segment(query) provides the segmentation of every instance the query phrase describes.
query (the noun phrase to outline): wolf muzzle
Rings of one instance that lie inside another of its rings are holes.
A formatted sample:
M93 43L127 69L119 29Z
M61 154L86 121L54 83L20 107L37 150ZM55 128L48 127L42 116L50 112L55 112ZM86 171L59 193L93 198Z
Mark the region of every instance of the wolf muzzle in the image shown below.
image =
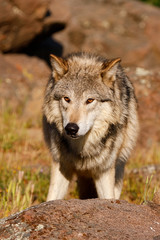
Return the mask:
M76 138L76 135L79 129L78 125L74 123L68 123L65 128L65 130L67 134L68 135L74 138L75 136Z

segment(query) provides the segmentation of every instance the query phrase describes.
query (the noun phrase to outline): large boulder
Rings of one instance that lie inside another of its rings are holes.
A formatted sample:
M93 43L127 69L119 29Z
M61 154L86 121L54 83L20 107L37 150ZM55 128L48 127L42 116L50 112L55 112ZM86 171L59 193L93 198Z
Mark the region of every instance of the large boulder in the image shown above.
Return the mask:
M104 200L94 199L92 200L68 200L70 201L60 200L48 202L30 208L4 219L0 220L0 239L3 240L11 239L18 240L22 239L24 240L35 239L39 240L60 239L70 240L74 239L79 240L97 239L114 240L112 239L131 240L137 239L144 240L160 240L160 206L152 203L150 206L142 205L136 205L130 204L124 201L114 200Z
M160 45L158 40L160 37L160 8L146 4L140 1L130 0L114 0L110 1L104 0L68 0L66 4L72 16L67 27L63 32L56 33L53 38L62 43L64 47L64 55L74 51L85 50L97 53L105 56L106 57L121 57L125 66L139 66L148 68L152 68L160 65Z
M139 67L133 68L135 67L131 67L127 69L126 70L127 74L130 78L132 81L134 85L136 94L138 101L138 109L140 124L140 132L138 140L138 146L140 146L141 150L144 148L148 149L156 143L160 143L160 126L159 122L160 116L160 75L159 70L155 68L151 70L144 68Z
M11 51L15 51L25 46L38 36L46 36L50 35L54 32L59 30L63 28L67 20L68 16L68 12L63 12L63 17L60 19L59 15L53 13L53 11L57 12L57 1L54 1L55 5L54 9L50 9L49 0L22 0L24 1L16 0L0 0L0 51L5 52Z
M0 94L1 98L0 105L0 112L6 111L5 110L8 105L13 112L20 109L25 116L25 120L32 118L33 122L35 122L39 116L41 112L42 105L43 99L43 94L47 80L50 74L50 70L47 64L42 60L36 57L30 57L23 54L0 54Z

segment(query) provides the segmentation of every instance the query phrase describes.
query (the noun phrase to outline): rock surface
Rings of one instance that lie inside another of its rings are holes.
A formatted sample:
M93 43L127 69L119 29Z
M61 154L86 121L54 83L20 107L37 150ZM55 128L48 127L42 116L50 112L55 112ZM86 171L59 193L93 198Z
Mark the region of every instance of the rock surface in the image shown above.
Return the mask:
M156 143L160 143L160 127L159 123L160 115L160 74L158 68L156 69L149 70L142 68L137 67L135 68L133 67L128 70L127 75L129 76L133 83L135 88L136 95L138 100L138 104L139 108L138 108L140 124L140 133L138 141L138 146L144 149L144 148L148 148L152 146Z
M25 240L34 239L40 240L45 239L60 239L71 240L75 239L79 240L96 239L101 239L110 240L114 239L129 240L137 239L144 240L160 240L160 205L149 206L143 205L141 206L130 204L124 201L114 200L103 200L93 199L91 200L68 200L70 201L59 200L41 204L33 207L4 219L0 220L0 239L3 240L12 239L17 240L21 239Z
M49 0L33 0L35 1L30 0L26 1L14 0L0 0L0 49L2 52L15 51L25 46L38 36L44 37L50 35L54 32L60 30L66 22L68 17L68 14L63 14L63 18L58 17L58 15L53 13L49 6ZM54 1L56 7L57 1Z
M130 0L115 0L111 1L103 0L70 0L65 2L70 12L71 18L66 28L63 32L57 33L53 37L64 45L64 55L74 51L85 50L98 53L107 57L121 57L123 62L127 66L139 66L147 68L152 68L160 65L160 45L157 39L160 39L160 8L145 4L140 1Z
M0 110L6 108L7 106L14 111L19 109L28 120L31 116L35 122L41 111L43 98L43 94L47 80L50 74L50 70L48 66L44 61L39 59L36 57L30 57L25 55L19 54L8 54L4 55L0 54L0 94L1 98L0 105Z

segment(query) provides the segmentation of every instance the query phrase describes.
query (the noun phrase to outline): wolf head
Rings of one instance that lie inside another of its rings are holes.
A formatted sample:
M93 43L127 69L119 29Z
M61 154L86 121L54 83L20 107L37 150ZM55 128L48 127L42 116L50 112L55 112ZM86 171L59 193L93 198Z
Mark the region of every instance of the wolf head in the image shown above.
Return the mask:
M46 115L50 123L55 122L61 132L72 138L78 138L87 134L92 128L96 126L97 121L101 121L101 117L104 123L113 122L115 118L114 107L116 105L114 87L117 77L122 71L120 65L119 67L120 58L109 60L103 59L96 56L85 53L78 54L74 54L65 59L60 58L51 54L52 77L47 88L46 101L48 105L45 109Z

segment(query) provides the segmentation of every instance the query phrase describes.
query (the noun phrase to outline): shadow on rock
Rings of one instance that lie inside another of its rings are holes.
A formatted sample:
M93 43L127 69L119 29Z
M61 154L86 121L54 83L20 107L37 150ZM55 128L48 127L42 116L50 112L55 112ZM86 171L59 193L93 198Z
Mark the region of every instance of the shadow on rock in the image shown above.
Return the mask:
M56 55L60 57L62 56L63 52L63 47L61 43L55 40L51 37L49 37L43 40L39 39L41 38L36 39L30 44L27 47L20 50L19 53L26 54L29 56L36 56L46 61L49 66L50 66L50 55L51 53Z

